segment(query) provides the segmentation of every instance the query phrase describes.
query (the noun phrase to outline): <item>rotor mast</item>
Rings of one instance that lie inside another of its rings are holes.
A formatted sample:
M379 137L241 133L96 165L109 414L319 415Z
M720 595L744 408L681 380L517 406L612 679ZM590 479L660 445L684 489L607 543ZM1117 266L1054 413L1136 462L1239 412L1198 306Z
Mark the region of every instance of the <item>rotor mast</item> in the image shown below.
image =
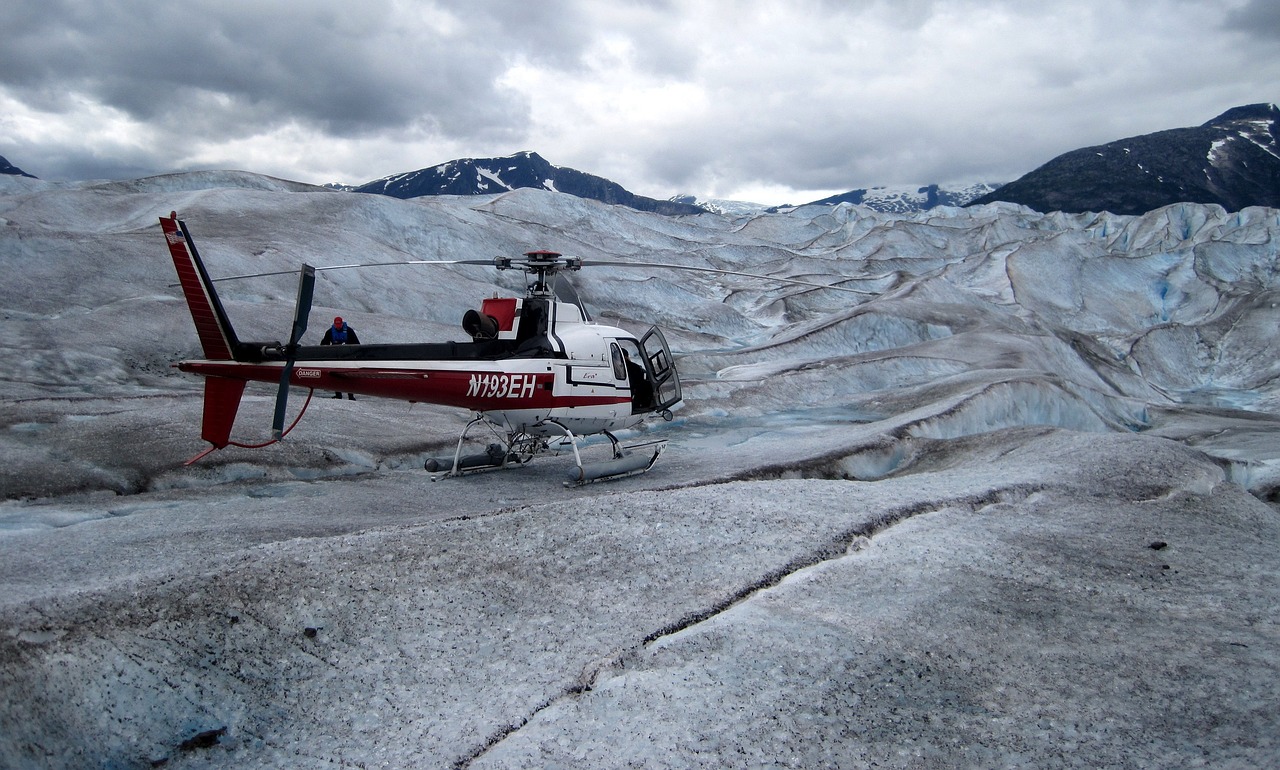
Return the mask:
M524 270L527 278L532 280L527 285L527 298L554 299L555 278L561 271L576 271L582 268L582 259L578 257L566 257L557 252L542 250L525 252L523 259L504 257L495 257L495 266L500 270L519 268Z

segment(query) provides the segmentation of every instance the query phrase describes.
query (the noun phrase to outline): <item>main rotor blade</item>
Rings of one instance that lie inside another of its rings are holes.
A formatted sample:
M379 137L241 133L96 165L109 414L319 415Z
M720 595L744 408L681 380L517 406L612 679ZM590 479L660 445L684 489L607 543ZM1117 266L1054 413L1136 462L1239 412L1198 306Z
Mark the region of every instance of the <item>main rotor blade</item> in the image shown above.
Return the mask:
M874 296L877 292L868 291L789 278L722 269L665 263L613 261L601 260L583 260L582 267L603 266L641 268L658 268L699 272L744 277L775 282L870 296Z
M584 267L660 268L741 277L819 289L825 289L874 297L878 292L775 276L723 269L666 263L607 260L580 260L577 265ZM410 260L387 262L323 266L314 268L316 272L374 267L428 265L454 265L499 266L499 260L483 259L460 259L456 260ZM282 275L297 273L297 269L228 276L210 279L216 282Z
M316 267L312 269L317 272L333 270L341 270L361 268L409 265L464 265L495 266L494 260L412 260L388 262L357 264L359 263ZM299 273L298 269L235 275L210 279L215 282L284 275Z
M272 425L272 437L278 441L283 436L283 428L291 376L294 366L297 346L306 330L313 297L316 269L305 263L300 270L298 291L290 339L286 352L286 360L283 368L277 395Z
M483 260L460 260L412 260L392 262L336 265L331 266L317 267L316 271L320 271L403 265L464 265L495 266L495 261L491 259Z

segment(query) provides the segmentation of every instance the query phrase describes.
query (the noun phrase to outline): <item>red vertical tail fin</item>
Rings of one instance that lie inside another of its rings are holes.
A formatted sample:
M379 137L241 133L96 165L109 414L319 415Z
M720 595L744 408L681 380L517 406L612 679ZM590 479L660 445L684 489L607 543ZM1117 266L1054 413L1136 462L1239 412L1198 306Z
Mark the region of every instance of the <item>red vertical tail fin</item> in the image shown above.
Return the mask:
M203 419L202 426L202 438L212 444L216 448L220 449L230 444L230 435L247 381L216 376L207 376L205 382Z
M233 329L184 223L178 220L175 212L168 217L161 217L160 221L179 280L193 319L206 358L213 360L233 360L239 343Z

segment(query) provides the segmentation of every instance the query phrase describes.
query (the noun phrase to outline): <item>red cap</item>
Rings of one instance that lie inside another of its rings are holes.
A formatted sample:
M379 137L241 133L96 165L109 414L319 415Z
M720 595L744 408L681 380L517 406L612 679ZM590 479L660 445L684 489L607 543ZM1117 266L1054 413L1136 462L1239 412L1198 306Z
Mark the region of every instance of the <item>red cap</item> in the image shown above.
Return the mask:
M341 327L343 324L343 318L339 316L334 318L333 325L336 327Z

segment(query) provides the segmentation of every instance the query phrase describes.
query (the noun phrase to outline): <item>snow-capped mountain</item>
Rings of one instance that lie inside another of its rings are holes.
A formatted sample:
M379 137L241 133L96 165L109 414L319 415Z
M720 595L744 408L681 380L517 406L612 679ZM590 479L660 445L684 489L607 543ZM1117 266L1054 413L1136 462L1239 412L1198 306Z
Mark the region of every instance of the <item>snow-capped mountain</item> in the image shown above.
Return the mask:
M874 211L891 214L913 214L940 206L963 206L977 198L1000 188L1000 183L976 183L964 187L947 188L937 185L878 186L853 190L802 205L834 205L849 203L863 206ZM776 213L797 208L793 205L774 206L742 201L722 199L700 199L690 193L671 197L673 202L695 205L713 213L731 217L748 216L763 213Z
M936 184L924 186L880 186L867 189L858 189L812 202L807 205L835 205L848 202L885 213L907 214L928 210L938 206L962 206L999 188L1001 183L977 183L956 189L944 188Z
M1274 104L1257 104L1233 108L1198 127L1172 129L1067 152L1017 180L973 201L977 204L1004 201L1022 204L1038 211L1088 212L1103 211L1120 214L1139 214L1177 202L1213 203L1233 212L1249 206L1280 207L1280 109Z
M431 195L488 195L523 188L545 189L612 204L622 205L642 211L670 215L703 213L699 207L635 195L615 182L570 168L553 165L536 153L526 151L504 157L454 160L432 167L390 176L355 187L354 192L381 194L405 199Z
M765 204L744 201L725 199L701 199L692 194L679 194L668 199L674 203L696 206L704 211L732 218L743 216L749 216L765 212L773 208Z

